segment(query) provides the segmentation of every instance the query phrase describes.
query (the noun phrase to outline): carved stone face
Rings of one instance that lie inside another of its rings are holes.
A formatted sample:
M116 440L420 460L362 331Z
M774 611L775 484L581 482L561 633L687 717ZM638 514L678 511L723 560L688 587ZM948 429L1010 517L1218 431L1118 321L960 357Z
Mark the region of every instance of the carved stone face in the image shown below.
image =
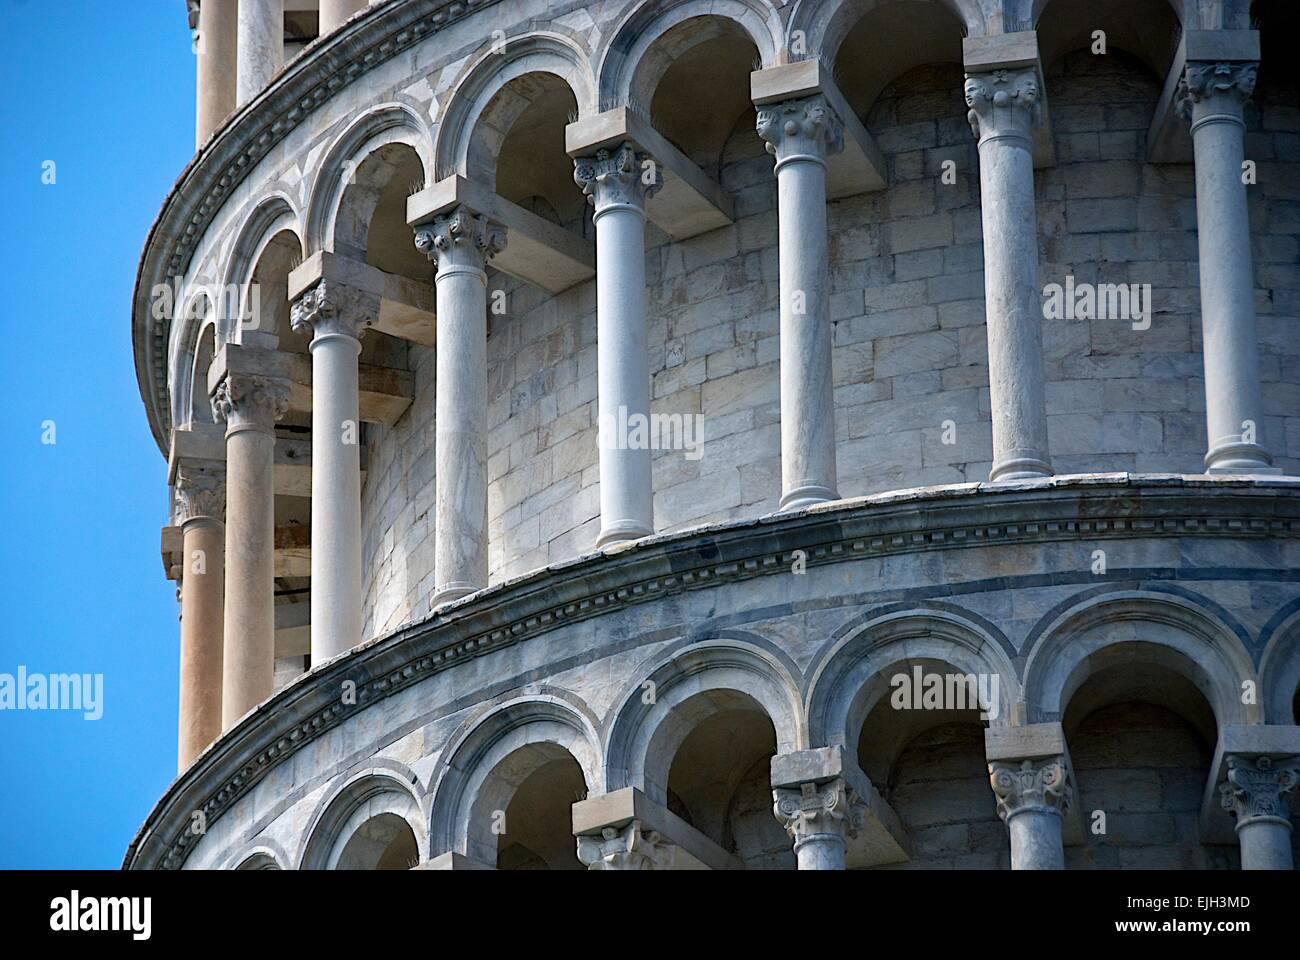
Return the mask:
M979 81L972 77L966 80L964 87L965 100L968 107L973 108L981 93L981 85Z

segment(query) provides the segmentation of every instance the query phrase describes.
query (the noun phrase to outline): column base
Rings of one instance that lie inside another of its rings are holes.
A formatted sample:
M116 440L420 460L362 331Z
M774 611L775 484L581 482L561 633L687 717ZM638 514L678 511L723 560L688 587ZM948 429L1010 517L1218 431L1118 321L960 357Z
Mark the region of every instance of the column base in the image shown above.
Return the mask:
M990 472L989 482L993 483L1020 480L1048 478L1054 476L1054 470L1048 462L1035 458L1024 457L1007 460L994 464Z
M478 591L483 587L464 581L453 581L436 587L429 606L433 608L453 602Z
M821 503L835 501L840 499L838 492L833 487L817 484L806 484L794 488L783 493L778 506L778 512L790 512L806 509Z
M604 524L595 542L595 549L600 549L608 545L619 542L635 540L653 535L654 531L638 520L619 520L608 524Z
M1245 443L1238 440L1231 440L1212 445L1203 459L1208 474L1219 475L1281 475L1282 469L1272 466L1272 458L1264 448L1255 443Z

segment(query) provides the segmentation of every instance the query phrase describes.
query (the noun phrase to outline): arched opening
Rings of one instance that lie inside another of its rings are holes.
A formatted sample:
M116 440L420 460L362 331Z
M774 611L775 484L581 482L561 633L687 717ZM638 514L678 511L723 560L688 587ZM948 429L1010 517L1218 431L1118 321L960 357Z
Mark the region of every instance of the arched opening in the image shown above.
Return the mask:
M282 869L270 854L258 852L248 857L235 868L240 871L278 870Z
M209 424L215 423L214 416L208 394L208 379L216 351L217 326L213 323L206 323L200 331L195 348L190 388L190 423Z
M419 862L418 842L411 827L403 817L392 813L384 813L367 820L349 837L334 866L338 870L404 870L414 868Z
M576 854L576 843L572 830L572 805L586 796L586 784L580 765L567 751L553 745L536 744L522 749L519 753L532 752L531 756L510 755L502 764L501 776L509 776L508 769L518 765L531 770L519 783L505 808L497 841L496 867L503 870L547 869L552 870L584 869Z
M1050 0L1036 23L1041 62L1048 77L1049 99L1053 99L1062 91L1050 81L1052 70L1062 57L1074 51L1089 51L1089 55L1104 58L1119 50L1143 63L1148 71L1162 82L1171 64L1181 33L1177 15L1168 0L1091 0L1086 4Z
M240 313L233 320L241 326L240 341L247 345L271 347L290 352L306 352L307 338L291 329L288 295L288 275L301 261L301 242L293 230L281 230L272 236L260 251L249 277L248 285L240 292ZM250 332L260 336L249 337Z
M343 165L344 186L333 223L332 249L337 254L367 263L389 273L428 283L432 273L427 259L414 246L412 232L406 221L406 199L425 185L424 165L416 149L402 141L382 143L357 162L349 161Z
M1067 868L1182 869L1233 868L1240 863L1235 845L1202 845L1199 835L1199 817L1217 734L1214 711L1203 693L1190 678L1195 668L1188 662L1186 671L1174 669L1168 654L1147 643L1131 642L1105 648L1092 656L1092 670L1070 698L1063 721L1075 777L1075 798L1087 827L1084 844L1065 848Z
M713 690L685 700L673 710L688 718L707 708L684 736L673 755L667 778L667 808L753 869L794 869L795 862L790 840L772 814L770 763L778 748L775 728L765 709L749 695L729 690Z
M992 692L995 677L967 673L948 663L932 659L898 661L878 675L886 681L888 692L882 690L863 723L856 747L859 765L905 824L913 847L909 862L880 867L916 869L1005 869L1009 867L1009 841L990 788L984 740L987 722L981 715L1002 710L1005 691Z

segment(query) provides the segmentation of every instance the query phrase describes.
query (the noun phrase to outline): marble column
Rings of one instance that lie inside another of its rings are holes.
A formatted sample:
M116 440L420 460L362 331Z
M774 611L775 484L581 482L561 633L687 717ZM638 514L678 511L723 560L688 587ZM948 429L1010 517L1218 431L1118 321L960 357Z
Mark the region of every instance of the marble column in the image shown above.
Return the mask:
M844 870L846 861L846 838L855 836L865 823L866 805L851 786L839 778L830 781L802 783L797 788L787 787L773 789L774 814L793 840L799 870Z
M222 698L222 730L226 730L273 692L274 646L274 490L273 486L274 424L288 407L289 382L265 377L233 374L225 376L215 390L211 402L218 421L226 423L227 511L224 634Z
M196 149L202 147L221 124L234 111L236 104L237 50L238 27L236 3L225 0L204 0L200 5L196 41Z
M672 868L676 848L655 831L644 829L640 821L635 820L621 828L603 827L600 837L580 835L577 839L577 857L590 870L667 870Z
M319 17L319 35L324 36L336 30L353 15L367 7L367 0L320 0Z
M1067 764L1062 756L994 762L988 764L991 786L996 797L998 814L1007 825L1010 837L1011 867L1015 870L1058 870L1064 868L1063 833L1063 818L1072 801L1073 787Z
M486 349L487 318L486 261L506 247L505 229L464 206L415 229L415 246L436 264L436 283L435 542L433 607L483 589L487 584L487 467L486 438L487 380Z
M778 506L783 510L796 510L839 498L837 487L832 362L832 331L829 309L828 232L826 206L826 157L843 149L843 123L821 95L758 107L756 129L775 159L779 209L780 386L782 455L782 494Z
M313 667L355 647L361 641L362 615L359 380L360 337L376 320L377 304L339 284L323 280L303 294L292 306L291 321L294 331L311 331L312 383L311 628L311 662Z
M595 546L647 536L654 533L651 448L649 442L650 387L645 276L645 201L663 185L658 166L627 142L613 150L600 150L593 156L575 159L575 179L594 208L597 268L597 359L601 527Z
M225 489L224 472L211 468L202 470L179 469L175 487L175 522L180 526L183 539L181 585L180 687L179 704L178 773L183 771L222 733L222 681L224 594Z
M1300 757L1243 756L1230 754L1226 757L1227 781L1219 786L1221 805L1235 817L1242 869L1293 870L1291 839L1292 828L1286 796L1300 785Z
M1254 90L1257 64L1248 62L1218 63L1189 62L1179 86L1179 111L1190 120L1194 147L1208 449L1204 461L1208 472L1240 474L1277 473L1261 437L1263 417L1254 297L1254 282L1246 187L1242 180L1244 153L1244 104Z
M965 85L968 118L979 144L988 355L993 446L992 481L1051 476L1046 414L1042 336L1042 303L1037 274L1038 255L1031 131L1040 120L1041 106L1037 70L1029 68L967 74Z
M238 0L238 56L237 105L242 106L266 88L283 65L284 51L284 0Z

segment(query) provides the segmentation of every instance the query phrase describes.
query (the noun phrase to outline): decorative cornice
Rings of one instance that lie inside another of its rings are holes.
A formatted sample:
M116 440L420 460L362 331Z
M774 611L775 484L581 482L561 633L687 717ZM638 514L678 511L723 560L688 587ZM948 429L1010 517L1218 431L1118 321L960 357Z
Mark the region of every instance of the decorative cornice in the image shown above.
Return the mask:
M431 262L435 264L440 274L450 270L465 269L481 272L485 269L487 261L505 249L507 238L505 228L465 206L460 206L448 215L438 217L431 223L415 228L414 242L417 249Z
M1047 812L1063 816L1073 803L1073 786L1071 776L1064 756L1044 758L990 762L988 766L991 786L996 797L998 814L1003 821L1023 812Z
M854 560L978 546L1184 536L1241 538L1300 537L1300 482L1113 474L1052 478L1001 484L963 484L892 493L826 504L807 511L712 525L645 539L615 552L589 555L501 583L359 647L287 686L220 738L167 790L126 852L125 867L179 868L197 839L189 829L193 812L201 810L210 825L278 764L355 713L447 669L564 626L678 594L788 572L798 550L809 568ZM356 705L341 704L336 692L343 679L357 682Z
M640 820L634 820L623 828L603 827L600 836L578 836L577 841L577 857L590 870L667 870L672 868L676 847L666 841L657 831L645 831Z
M1033 127L1041 122L1041 91L1037 68L1029 67L1018 69L1003 69L966 75L964 90L968 111L967 118L974 134L981 142L994 138L1009 137L1029 140Z
M646 201L663 187L664 180L658 165L646 154L637 152L631 143L624 143L613 151L602 149L592 156L575 159L574 179L595 209L597 217L611 207L629 207L643 212ZM651 176L647 182L646 173Z
M324 279L306 291L291 306L291 328L297 332L311 332L317 339L329 336L346 336L357 340L377 319L379 302L375 296L334 281Z
M838 778L821 783L809 782L800 784L798 788L782 787L773 790L774 815L792 839L796 850L805 843L827 835L839 838L855 837L865 824L867 804L845 780Z
M1273 757L1267 756L1252 757L1230 754L1225 758L1227 767L1227 781L1219 786L1221 806L1235 817L1237 829L1254 822L1269 821L1290 825L1288 804L1284 797L1300 784L1300 757L1292 756Z
M824 163L825 158L844 149L843 121L820 94L810 97L763 105L757 109L756 132L765 142L765 150L777 159L777 168L791 160L801 159Z
M1253 62L1192 62L1187 64L1183 75L1179 81L1175 97L1179 115L1196 123L1201 119L1203 114L1241 117L1244 104L1253 94L1257 76L1258 64Z

